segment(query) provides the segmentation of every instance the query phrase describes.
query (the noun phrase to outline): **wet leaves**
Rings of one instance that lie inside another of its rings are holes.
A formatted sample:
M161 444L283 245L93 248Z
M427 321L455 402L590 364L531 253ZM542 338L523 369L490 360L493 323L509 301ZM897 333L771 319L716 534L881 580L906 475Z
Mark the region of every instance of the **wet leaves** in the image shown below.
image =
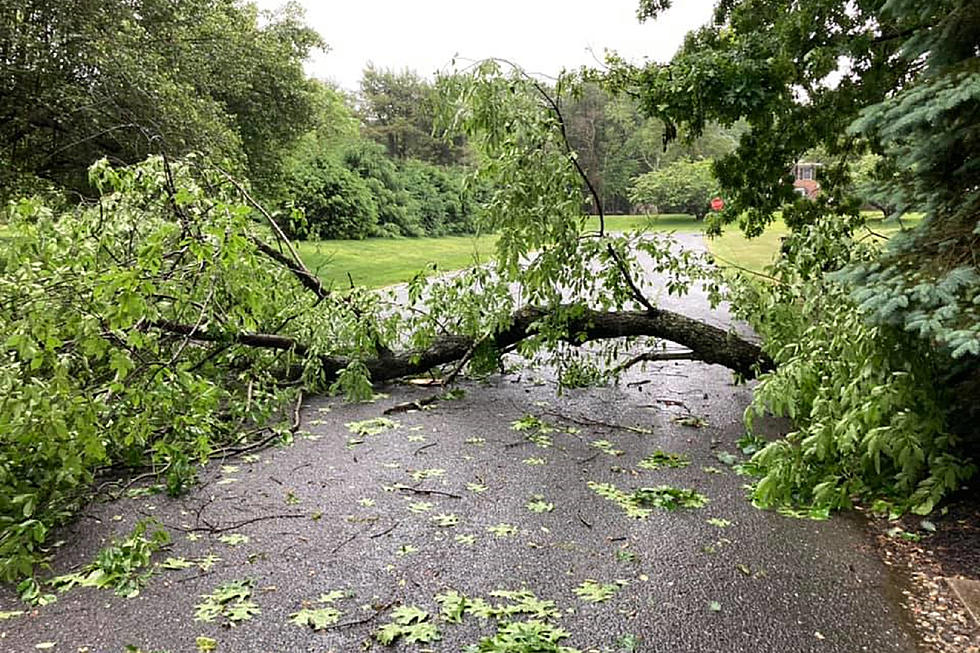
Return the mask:
M261 612L260 608L252 599L253 580L235 580L219 586L210 595L202 595L203 601L195 606L195 621L213 622L219 619L226 625L232 626L249 619Z
M435 524L435 525L443 528L456 526L459 522L459 518L457 515L450 513L441 513L436 515L435 515L429 520Z
M637 467L649 470L654 470L662 468L683 468L690 465L690 459L682 454L668 453L661 450L657 450L650 454L637 464Z
M597 603L606 601L616 594L616 593L625 582L608 583L604 584L592 579L586 579L578 586L573 589L573 592L580 598L585 601L593 603Z
M318 608L305 607L296 612L289 615L289 623L303 627L309 627L315 631L324 630L329 626L338 623L342 613L335 608L329 606Z
M487 528L487 531L499 538L512 537L518 534L518 528L513 525L505 523L500 523Z
M525 504L527 509L532 512L539 513L550 512L554 510L554 504L549 502L545 501L543 496L539 495L536 495Z
M219 541L229 546L238 546L243 544L247 544L250 540L249 536L238 533L230 533L218 537Z
M702 417L694 415L685 415L681 416L676 416L672 418L672 422L679 425L695 428L702 428L708 425L708 423L706 419Z
M446 469L433 468L427 469L415 470L410 472L410 476L416 481L420 481L431 478L443 477L446 473Z
M365 420L346 423L345 425L352 434L360 436L372 436L380 434L384 432L398 428L401 425L396 421L383 417L379 417Z
M375 639L383 645L390 645L400 638L406 643L427 643L438 641L441 637L437 628L429 619L429 613L413 605L399 607L392 611L391 622L375 631Z
M604 439L600 439L590 442L590 446L600 450L602 452L612 456L619 456L625 453L621 450L615 449L613 443Z

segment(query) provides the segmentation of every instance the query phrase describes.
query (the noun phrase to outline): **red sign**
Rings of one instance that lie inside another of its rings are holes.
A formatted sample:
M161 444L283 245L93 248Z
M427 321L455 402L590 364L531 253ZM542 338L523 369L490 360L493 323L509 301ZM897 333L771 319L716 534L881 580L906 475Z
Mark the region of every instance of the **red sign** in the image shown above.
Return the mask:
M716 197L711 200L710 207L715 211L721 211L724 207L724 202L721 197Z

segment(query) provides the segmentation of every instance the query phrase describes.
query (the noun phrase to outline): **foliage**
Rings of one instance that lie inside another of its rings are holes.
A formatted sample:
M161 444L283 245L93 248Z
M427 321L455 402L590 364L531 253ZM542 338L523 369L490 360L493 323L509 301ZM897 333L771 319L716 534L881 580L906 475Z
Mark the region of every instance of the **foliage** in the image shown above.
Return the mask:
M707 497L691 489L677 488L665 485L653 487L641 487L631 493L626 493L610 483L599 483L590 480L586 485L600 496L614 502L621 507L629 517L636 519L644 519L650 515L652 506L668 510L674 510L679 508L694 509L702 507L708 503Z
M921 25L902 45L901 60L919 63L915 80L881 102L866 108L850 128L850 133L880 142L885 158L900 170L912 170L891 183L889 200L902 213L915 206L927 213L920 227L904 237L892 239L882 259L853 266L844 278L856 288L852 296L876 324L896 326L947 352L956 368L949 381L954 384L965 379L980 379L980 277L975 254L980 241L980 132L980 64L975 53L980 45L980 8L966 0L946 0L924 7L906 0L891 0L882 11L891 20Z
M442 639L438 629L429 619L429 613L415 606L400 606L392 611L391 621L375 631L375 638L381 645L390 645L400 638L406 643L430 643Z
M711 171L711 162L707 160L700 161L677 161L662 168L637 177L630 191L630 198L635 204L654 205L659 213L689 213L702 220L708 212L711 198L717 193L717 184Z
M379 434L400 427L399 423L388 418L381 417L377 418L372 418L365 420L352 422L345 424L350 432L358 435L371 436Z
M528 501L525 505L528 510L532 512L539 513L550 512L554 510L554 504L550 502L545 501L543 496L539 495L535 495L532 499Z
M278 412L295 393L278 382L298 361L292 353L242 347L221 334L255 331L307 334L321 353L351 353L374 344L353 336L370 308L355 296L325 299L311 312L316 297L302 288L282 266L256 251L256 239L260 237L249 211L220 178L197 180L190 165L168 166L159 158L132 169L113 169L103 162L92 169L92 184L105 192L97 204L57 213L40 199L24 199L11 207L9 235L0 258L0 330L4 335L0 365L3 409L0 413L0 577L10 580L29 574L44 554L43 543L51 527L64 521L87 496L88 487L98 471L150 463L167 476L169 489L177 493L193 476L195 464L223 444L244 438L260 424L279 430ZM172 323L207 334L210 340L191 346L189 336L167 330ZM311 388L316 386L316 368L309 368Z
M465 653L575 653L575 649L559 645L559 642L569 636L568 632L551 624L537 620L510 622L503 624L493 636L484 638L477 644L464 648Z
M474 232L478 213L474 190L464 187L463 174L458 168L443 167L417 160L394 161L379 144L357 137L323 137L318 131L291 154L286 167L285 184L281 197L288 206L301 210L302 218L294 222L291 230L294 236L305 239L361 239L373 236L434 236Z
M414 72L407 69L399 72L386 69L380 70L370 64L363 71L360 88L361 110L368 136L385 146L389 155L399 159L415 159L441 165L459 164L464 161L463 139L443 139L438 136L435 122L440 100L433 85Z
M636 490L632 493L632 500L642 506L653 506L672 511L681 508L693 509L702 507L708 503L707 497L693 490L662 485L655 487L643 487Z
M200 150L217 161L228 159L243 167L256 184L267 185L276 178L282 152L312 124L315 105L313 83L305 77L301 63L312 49L324 47L318 35L304 25L298 5L288 5L278 13L261 13L252 5L229 0L194 0L177 3L160 0L122 1L82 4L28 0L0 9L0 50L5 52L0 113L6 117L0 130L0 200L14 195L14 184L28 176L38 176L75 190L91 193L86 171L95 160L107 156L120 165L141 162L148 154L164 152L173 157Z
M884 498L894 503L894 509L928 513L943 496L958 489L975 469L953 455L958 440L948 429L946 390L936 381L944 361L941 353L894 327L869 324L843 284L822 274L820 266L830 260L838 267L845 263L872 260L878 250L850 242L847 226L826 224L802 229L791 237L791 258L778 262L771 270L777 284L741 283L735 296L739 312L765 339L765 346L779 367L762 378L746 416L750 428L754 417L765 412L792 418L798 429L785 438L770 443L752 457L752 465L763 474L752 494L758 504L769 507L801 505L819 509L849 508L855 498Z
M305 607L294 613L290 614L289 619L290 623L303 627L309 626L314 631L324 630L329 626L338 623L341 613L337 608L329 607L317 608Z
M287 185L293 190L289 196L290 206L299 209L299 213L288 226L290 235L295 238L306 239L362 239L375 234L378 220L378 208L370 187L362 178L330 157L319 157L313 160L303 161L291 166L287 173Z
M657 450L647 456L637 464L637 467L650 470L658 469L662 467L677 468L682 468L690 465L690 459L686 456L681 454L667 453L660 450Z
M63 593L76 586L103 589L113 589L118 596L129 598L137 596L153 574L153 569L142 572L140 571L149 565L152 555L171 540L166 530L158 528L147 534L151 521L140 520L126 539L111 544L99 552L95 561L83 567L80 571L56 577L50 580L51 587Z
M735 152L715 162L714 170L729 202L719 221L738 221L748 234L757 234L779 214L799 235L784 247L800 268L765 301L749 301L743 314L768 310L786 321L782 329L762 315L781 367L764 387L765 402L783 413L793 413L800 429L790 440L774 443L756 457L768 471L755 496L766 504L794 501L823 508L849 505L853 497L884 495L901 505L925 512L971 473L963 450L977 442L975 395L980 383L980 328L976 255L979 233L980 74L976 52L980 44L980 6L968 0L946 0L925 4L902 0L872 0L844 5L837 1L741 0L719 4L713 24L689 34L682 49L668 65L651 64L639 70L618 61L606 79L615 87L636 91L647 114L664 120L669 135L682 127L695 134L712 121L728 124L744 119L748 128ZM915 230L892 239L883 252L850 254L850 229L834 230L833 225L853 226L862 202L894 215L921 210L926 216ZM813 202L792 197L788 169L817 147L825 160L819 197ZM642 2L641 17L653 17L672 3L661 0ZM834 280L820 281L813 266L825 273L841 270Z
M195 606L195 621L213 622L221 617L223 625L234 626L243 621L249 620L254 616L261 613L259 606L252 600L252 592L253 582L249 580L235 580L218 586L211 594L202 596L203 601Z
M680 138L664 146L665 127L661 120L643 115L636 97L615 94L591 80L592 74L586 73L581 80L563 78L556 89L569 143L586 175L596 190L603 210L608 213L629 213L633 206L629 194L633 179L681 160L719 159L733 150L743 128L741 124L726 128L716 124L708 124L700 135ZM591 204L588 208L594 214L599 208Z
M614 583L604 584L591 579L586 579L578 586L573 589L573 592L583 600L588 602L595 603L603 602L613 597L620 588L620 584Z

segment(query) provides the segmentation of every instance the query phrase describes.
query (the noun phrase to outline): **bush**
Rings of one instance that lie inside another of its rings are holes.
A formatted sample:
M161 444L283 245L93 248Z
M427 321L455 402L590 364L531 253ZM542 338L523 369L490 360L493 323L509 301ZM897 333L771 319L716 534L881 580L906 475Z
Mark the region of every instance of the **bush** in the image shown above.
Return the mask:
M630 194L631 201L635 204L654 204L660 213L681 213L694 215L699 221L708 213L711 197L717 193L717 183L712 172L710 160L692 161L681 160L635 178Z
M362 239L377 234L379 209L370 185L361 177L328 155L295 165L288 173L289 190L287 196L293 206L301 210L304 218L290 225L289 230L292 237L303 239Z
M877 250L851 243L846 225L831 219L792 234L785 246L787 256L771 270L778 284L737 283L735 306L764 339L766 350L777 364L776 370L761 377L745 419L751 432L753 418L767 412L792 419L797 429L754 455L752 465L763 475L752 493L757 504L767 507L806 506L818 511L850 507L855 499L883 500L894 511L930 512L942 497L958 489L975 469L958 451L958 442L946 423L950 399L940 379L949 362L944 353L899 329L872 324L850 296L848 287L822 269L839 269L847 263L875 259Z

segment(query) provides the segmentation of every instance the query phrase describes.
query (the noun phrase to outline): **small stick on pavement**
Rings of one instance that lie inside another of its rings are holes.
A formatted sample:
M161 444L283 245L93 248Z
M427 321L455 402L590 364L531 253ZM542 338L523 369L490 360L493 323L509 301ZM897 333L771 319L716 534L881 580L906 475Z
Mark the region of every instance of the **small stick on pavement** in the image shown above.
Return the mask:
M340 543L329 552L332 554L337 553L342 547L351 542L357 538L357 534L355 534Z
M369 538L372 539L378 538L391 532L400 524L396 521L388 528L378 533L370 535Z

